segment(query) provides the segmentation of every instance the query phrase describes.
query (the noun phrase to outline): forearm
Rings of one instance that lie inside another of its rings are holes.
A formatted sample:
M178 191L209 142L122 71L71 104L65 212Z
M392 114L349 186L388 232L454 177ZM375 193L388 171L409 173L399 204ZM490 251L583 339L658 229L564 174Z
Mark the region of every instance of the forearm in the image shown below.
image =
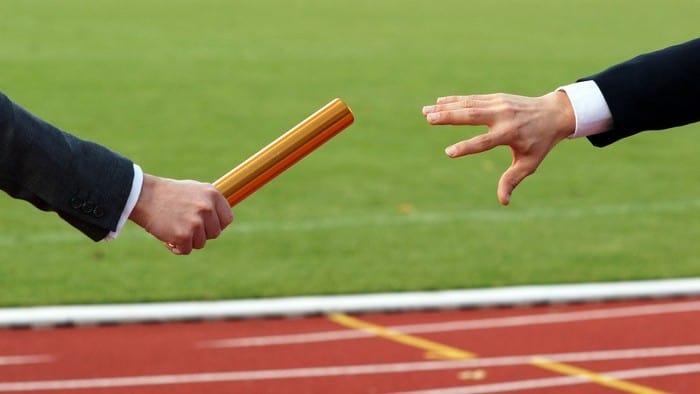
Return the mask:
M697 108L697 99L700 95L700 39L696 39L685 43L639 56L609 68L599 73L582 79L595 81L604 95L613 117L613 126L606 132L589 138L595 146L604 146L642 131L666 129L700 121L700 112Z
M83 140L62 131L34 116L0 93L0 188L15 198L26 200L40 209L55 212L69 223L94 240L100 240L116 227L129 194L133 177L133 165L129 160L97 144Z

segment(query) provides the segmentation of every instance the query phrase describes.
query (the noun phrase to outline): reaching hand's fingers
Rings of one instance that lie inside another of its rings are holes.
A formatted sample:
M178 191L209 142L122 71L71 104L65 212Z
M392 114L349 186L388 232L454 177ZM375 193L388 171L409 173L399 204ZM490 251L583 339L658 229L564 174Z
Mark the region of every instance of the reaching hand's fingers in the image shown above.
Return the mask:
M450 146L445 149L445 153L450 157L454 158L476 153L484 152L500 145L505 145L507 141L505 141L504 135L498 133L490 132L476 136L468 140L462 141Z
M485 101L489 100L495 96L488 93L488 95L464 95L450 96L440 97L436 100L438 104L443 104L460 101L471 100Z
M493 119L494 111L489 108L473 108L465 108L436 112L431 112L426 115L428 122L434 125L487 125Z
M435 112L439 112L450 111L468 108L483 108L489 105L491 103L488 101L479 100L470 98L451 102L443 104L430 105L422 107L422 113L427 116L429 114Z
M511 195L514 189L528 176L534 173L538 164L527 160L518 160L505 171L499 181L497 194L499 201L502 205L509 205Z

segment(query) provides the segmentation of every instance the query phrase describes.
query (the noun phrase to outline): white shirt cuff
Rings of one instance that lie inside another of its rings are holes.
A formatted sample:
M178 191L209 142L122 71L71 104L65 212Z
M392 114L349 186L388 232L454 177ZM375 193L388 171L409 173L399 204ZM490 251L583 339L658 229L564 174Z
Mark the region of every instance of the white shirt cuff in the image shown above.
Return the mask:
M137 164L133 164L134 172L134 177L132 181L132 188L119 221L115 230L110 232L104 239L106 241L116 239L126 222L137 202L141 192L143 180L143 171Z
M576 138L588 136L601 133L610 130L613 124L612 115L600 89L594 81L589 80L566 85L556 89L566 92L574 110L576 125L575 132L568 138Z

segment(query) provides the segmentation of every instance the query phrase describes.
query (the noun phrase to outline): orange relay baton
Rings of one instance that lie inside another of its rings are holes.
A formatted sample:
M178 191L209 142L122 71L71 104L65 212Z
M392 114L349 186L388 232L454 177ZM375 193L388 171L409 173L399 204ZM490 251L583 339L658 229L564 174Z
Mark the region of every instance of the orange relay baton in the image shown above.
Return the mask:
M326 105L253 155L213 183L216 188L226 197L231 208L317 148L353 123L354 117L349 107L341 99L334 99Z

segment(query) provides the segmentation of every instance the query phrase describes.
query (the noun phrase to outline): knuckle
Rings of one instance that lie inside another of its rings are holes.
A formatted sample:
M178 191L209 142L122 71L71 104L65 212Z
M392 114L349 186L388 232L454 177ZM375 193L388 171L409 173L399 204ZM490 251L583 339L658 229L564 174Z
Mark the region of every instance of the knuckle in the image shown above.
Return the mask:
M521 182L524 178L525 177L519 176L512 176L514 177L510 177L507 181L508 186L509 185L511 189L515 189Z
M480 100L479 96L471 95L467 96L465 96L459 101L461 101L461 105L466 108L473 107L478 104L479 98Z
M520 131L515 127L504 127L500 132L504 137L504 139L508 141L515 142L519 141L518 137L520 133Z
M208 200L201 200L203 201L198 201L195 205L195 211L201 215L202 214L207 214L213 212L214 208L213 208L212 204L210 204Z
M510 95L509 95L505 93L497 93L493 95L496 101L500 103L505 103L509 102Z
M221 193L213 185L209 184L208 187L207 191L208 195L211 199L215 199L219 197L221 197Z
M517 113L513 105L507 102L502 102L498 104L498 106L497 111L503 115L504 115L506 119L514 119Z
M206 234L208 239L215 239L219 237L222 232L221 229L217 228L212 231L211 231Z
M207 219L211 217L211 213L212 211L206 208L202 207L197 209L193 211L183 219L183 225L188 231L193 232L198 230L204 228L206 223Z
M522 167L518 169L516 176L513 177L513 181L517 184L519 184L523 180L536 172L537 168L537 166L533 166L527 165L529 166L522 166Z
M493 133L484 133L486 134L482 134L480 138L476 141L479 147L479 148L484 149L492 148L496 145L496 141L495 136Z
M221 221L221 226L222 230L232 223L233 221L233 216L225 216Z
M484 113L483 109L471 107L466 109L466 114L469 118L474 119L480 119L482 118Z
M178 241L187 241L191 239L192 233L189 228L181 227L175 231L174 238Z

